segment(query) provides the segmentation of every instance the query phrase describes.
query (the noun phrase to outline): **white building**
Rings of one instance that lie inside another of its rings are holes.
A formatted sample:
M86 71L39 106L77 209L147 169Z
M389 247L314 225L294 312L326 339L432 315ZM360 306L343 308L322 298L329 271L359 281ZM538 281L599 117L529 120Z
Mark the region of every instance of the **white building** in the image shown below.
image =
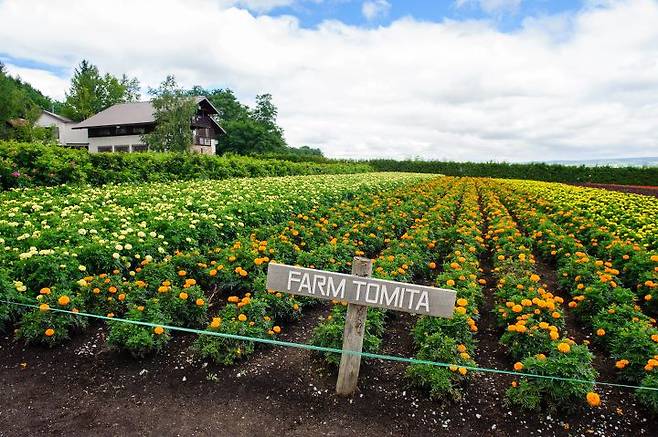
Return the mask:
M155 127L154 109L151 102L131 102L117 104L75 125L72 129L84 132L88 142L88 149L90 153L105 152L135 152L148 150L148 146L142 139L142 135L151 132ZM192 151L205 154L216 154L217 136L225 133L224 129L211 116L219 113L208 99L202 96L194 97L198 109L191 122L190 127L193 137L191 147Z
M51 127L59 143L59 144L75 148L82 148L87 149L89 144L86 130L82 130L72 129L78 124L63 116L44 110L35 123L35 125L43 127Z

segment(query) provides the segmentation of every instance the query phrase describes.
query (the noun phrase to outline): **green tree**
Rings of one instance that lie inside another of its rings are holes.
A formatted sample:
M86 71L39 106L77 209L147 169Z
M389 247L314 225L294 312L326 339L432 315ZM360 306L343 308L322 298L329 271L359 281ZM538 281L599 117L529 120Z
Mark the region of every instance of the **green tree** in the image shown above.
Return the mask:
M197 108L195 101L190 97L189 93L179 87L176 82L174 76L168 76L157 89L150 89L149 93L154 96L152 101L156 126L151 133L143 135L143 140L150 145L152 150L161 151L174 151L183 152L188 151L192 143L192 137L191 122Z
M108 73L101 75L97 67L86 60L82 60L72 76L70 89L66 96L62 113L73 120L78 121L85 119L115 104L137 100L139 96L139 81L135 78L129 78L124 74L120 79Z
M48 129L34 127L34 123L40 115L41 110L53 105L53 101L28 84L23 82L20 78L15 78L9 75L4 65L0 62L0 139L15 139L25 141L49 140L52 135Z

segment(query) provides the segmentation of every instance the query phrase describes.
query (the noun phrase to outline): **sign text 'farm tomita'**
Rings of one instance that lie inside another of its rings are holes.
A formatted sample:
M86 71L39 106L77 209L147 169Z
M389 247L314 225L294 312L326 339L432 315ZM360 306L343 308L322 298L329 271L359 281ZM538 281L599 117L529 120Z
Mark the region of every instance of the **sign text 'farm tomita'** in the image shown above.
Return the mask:
M270 263L268 267L267 282L267 289L298 295L331 300L345 301L349 303L425 315L444 317L452 317L456 296L456 291L431 287L338 273L280 264Z

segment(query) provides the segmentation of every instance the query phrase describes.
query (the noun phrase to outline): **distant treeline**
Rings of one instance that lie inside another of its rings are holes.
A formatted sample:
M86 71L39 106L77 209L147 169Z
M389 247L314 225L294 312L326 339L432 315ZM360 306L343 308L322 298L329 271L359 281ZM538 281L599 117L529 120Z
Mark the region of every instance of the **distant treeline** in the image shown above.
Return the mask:
M514 163L481 163L438 161L424 161L412 160L400 161L383 159L365 161L377 171L392 171L430 173L437 173L454 176L489 177L495 178L518 179L526 179L555 182L576 183L586 182L610 184L639 185L658 185L658 167L618 167L600 166L592 167L537 163L518 164Z

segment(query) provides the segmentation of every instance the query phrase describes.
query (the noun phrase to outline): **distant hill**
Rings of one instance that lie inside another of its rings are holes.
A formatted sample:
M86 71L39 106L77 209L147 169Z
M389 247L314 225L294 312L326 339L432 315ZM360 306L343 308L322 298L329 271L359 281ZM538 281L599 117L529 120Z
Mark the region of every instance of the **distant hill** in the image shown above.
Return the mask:
M623 167L658 167L658 157L642 157L638 158L627 158L605 159L579 160L563 160L547 161L548 164L558 164L570 166L581 166L581 165L593 167L600 166Z

